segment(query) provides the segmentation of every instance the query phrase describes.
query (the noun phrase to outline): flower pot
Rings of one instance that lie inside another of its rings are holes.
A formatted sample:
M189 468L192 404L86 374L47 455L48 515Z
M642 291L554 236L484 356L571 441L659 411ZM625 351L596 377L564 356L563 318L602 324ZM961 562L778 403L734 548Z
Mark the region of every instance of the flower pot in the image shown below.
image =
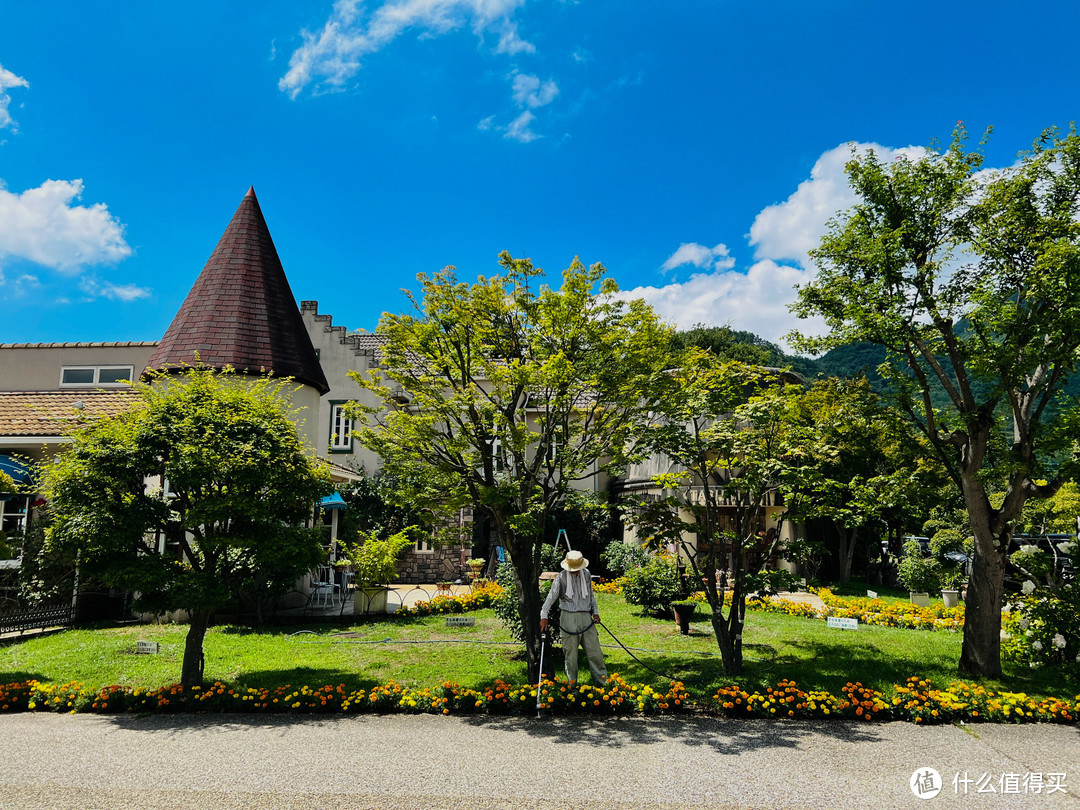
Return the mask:
M692 604L676 604L672 606L675 618L681 634L688 635L689 633L691 620L696 612L696 605Z
M942 596L945 608L957 607L959 601L960 594L959 590L951 589L942 589Z
M387 608L387 598L389 587L368 587L366 588L357 588L354 594L354 615L386 613Z
M911 603L917 606L925 607L929 607L930 603L929 592L913 592L913 591L909 593L909 598Z

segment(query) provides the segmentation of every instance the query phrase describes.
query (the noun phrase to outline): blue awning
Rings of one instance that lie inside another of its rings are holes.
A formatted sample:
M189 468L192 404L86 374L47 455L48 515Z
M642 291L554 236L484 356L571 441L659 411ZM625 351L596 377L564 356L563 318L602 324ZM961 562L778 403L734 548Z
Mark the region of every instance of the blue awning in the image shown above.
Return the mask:
M320 509L335 510L342 510L346 508L346 504L339 492L335 492L331 496L325 497L320 500L318 505Z
M0 470L8 475L14 480L17 485L22 485L32 480L33 472L31 468L23 463L6 455L0 454Z

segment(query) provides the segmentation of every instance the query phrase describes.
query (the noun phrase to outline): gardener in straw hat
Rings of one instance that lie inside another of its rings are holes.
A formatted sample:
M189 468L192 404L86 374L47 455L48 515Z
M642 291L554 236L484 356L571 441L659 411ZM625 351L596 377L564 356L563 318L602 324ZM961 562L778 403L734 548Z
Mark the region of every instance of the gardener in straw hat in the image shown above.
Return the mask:
M553 583L541 611L541 630L546 633L549 613L556 599L560 600L561 615L560 624L564 647L566 673L571 685L576 684L578 672L578 649L579 639L585 651L593 683L602 685L608 678L596 627L600 618L588 568L588 562L579 551L570 551L561 563L562 570Z

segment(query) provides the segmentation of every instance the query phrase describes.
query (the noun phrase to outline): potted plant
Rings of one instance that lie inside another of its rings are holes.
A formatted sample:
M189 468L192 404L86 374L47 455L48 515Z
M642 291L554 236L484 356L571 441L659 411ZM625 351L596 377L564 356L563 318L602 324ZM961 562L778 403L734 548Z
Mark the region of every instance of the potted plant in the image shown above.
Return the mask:
M964 583L965 579L963 571L959 570L955 570L942 575L942 596L945 608L955 607L959 604L960 594L960 590Z
M924 556L923 551L917 540L909 539L904 545L903 554L898 563L898 577L902 584L908 588L910 601L914 604L929 607L929 591L937 589L940 573L940 567L937 560L929 556Z
M681 634L689 635L690 623L696 612L697 607L697 603L689 600L679 600L671 602L671 605Z
M485 566L485 560L481 558L470 558L465 561L466 565L469 569L478 573Z
M382 613L386 611L388 586L396 576L396 562L401 553L414 543L412 535L413 527L409 527L384 539L358 529L358 534L361 542L345 544L346 552L354 570L354 580L356 588L354 596L354 614Z

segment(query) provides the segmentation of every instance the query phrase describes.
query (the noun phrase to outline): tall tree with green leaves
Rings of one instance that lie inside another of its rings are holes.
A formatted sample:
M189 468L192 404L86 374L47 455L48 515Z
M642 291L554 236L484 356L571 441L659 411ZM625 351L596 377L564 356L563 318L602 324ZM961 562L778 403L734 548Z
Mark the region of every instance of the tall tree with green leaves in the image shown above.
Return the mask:
M692 570L694 583L701 583L712 611L712 623L726 673L738 673L742 670L746 595L775 593L785 572L765 570L782 548L782 525L792 499L805 491L813 471L807 464L809 438L794 417L802 386L771 372L734 361L725 362L706 350L693 348L679 356L676 367L666 375L649 424L640 439L651 452L652 481L664 494L660 498L631 503L627 518L643 538L655 548L674 541ZM767 507L781 507L778 521L766 520ZM725 610L725 592L730 588L732 599Z
M399 481L412 482L410 501L421 509L471 505L490 518L511 558L518 581L518 602L531 674L536 675L539 646L539 597L540 553L547 517L566 504L573 488L589 485L609 462L617 464L630 445L634 428L647 412L654 382L663 368L671 333L643 301L621 302L612 297L617 288L599 263L586 268L577 259L564 273L558 290L541 283L542 271L526 259L513 259L505 252L499 255L504 273L469 284L458 280L453 267L419 278L421 297L410 296L412 314L384 315L377 332L383 337L380 369L354 378L379 396L383 406L357 412L364 424L357 432L360 441L377 452Z
M941 483L937 466L923 458L924 448L907 435L899 414L883 405L865 377L852 380L829 378L818 381L800 397L795 418L813 439L807 444L815 471L799 504L799 519L818 518L832 523L837 539L838 578L844 583L850 579L856 550L876 543L899 511L915 512Z
M873 152L854 157L846 169L858 203L837 217L813 256L820 270L818 277L800 290L794 309L800 316L822 315L831 330L823 339L794 336L797 348L814 352L864 340L888 349L887 373L898 394L899 405L928 442L963 495L975 545L959 671L992 677L1001 674L1000 629L1005 559L1014 525L1028 499L1050 497L1075 470L1076 401L1065 395L1064 385L1077 366L1080 326L1080 137L1072 128L1065 136L1051 129L1011 169L981 173L982 154L965 146L966 134L961 125L947 149L883 163ZM995 484L1006 492L999 507L988 497ZM935 387L945 391L945 407L936 407L932 398ZM1046 416L1058 408L1065 414L1051 423Z
M54 518L46 536L48 552L78 552L81 568L109 585L138 592L137 607L150 612L187 611L189 621L180 682L185 688L200 684L203 674L203 640L213 614L242 592L283 593L323 558L319 535L304 525L319 497L330 492L329 473L301 443L287 398L288 382L255 379L199 367L134 385L140 401L129 411L76 426L69 447L44 468L42 488Z

